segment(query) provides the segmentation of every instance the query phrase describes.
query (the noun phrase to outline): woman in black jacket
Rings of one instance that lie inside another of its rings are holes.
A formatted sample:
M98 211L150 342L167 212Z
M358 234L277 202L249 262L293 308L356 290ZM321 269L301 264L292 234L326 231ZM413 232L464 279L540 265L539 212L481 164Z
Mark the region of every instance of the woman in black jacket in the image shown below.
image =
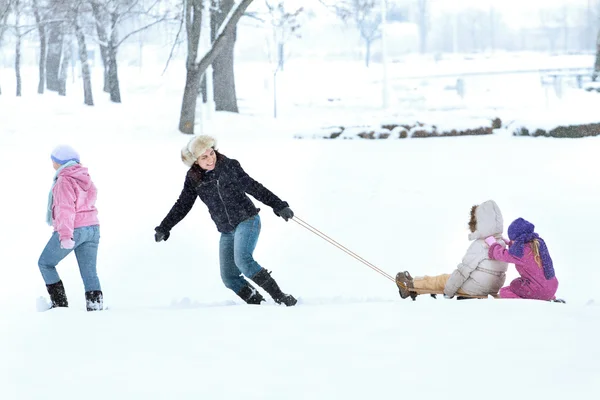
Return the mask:
M294 215L287 202L283 201L244 171L237 160L230 159L215 150L216 140L209 136L195 136L181 152L182 160L190 169L187 173L183 189L178 199L160 225L155 228L155 240L158 242L169 239L171 229L190 212L198 196L204 202L221 235L219 255L221 276L225 286L233 291L248 304L259 304L265 299L242 275L252 280L272 297L276 303L292 307L298 301L291 295L283 293L269 271L261 267L253 258L253 252L256 246L261 226L259 212L247 194L251 195L274 210L275 214L287 221Z

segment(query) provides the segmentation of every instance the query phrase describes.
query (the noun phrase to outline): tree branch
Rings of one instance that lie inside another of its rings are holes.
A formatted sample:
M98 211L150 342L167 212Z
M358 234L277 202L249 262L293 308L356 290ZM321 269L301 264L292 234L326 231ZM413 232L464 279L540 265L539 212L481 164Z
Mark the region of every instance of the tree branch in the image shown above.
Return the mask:
M120 41L115 45L115 48L117 48L126 40L133 35L149 28L168 19L168 15L165 15L165 16L142 27L132 31L122 37Z
M260 21L261 23L265 23L266 21L266 20L262 18L257 14L259 13L253 12L247 12L249 13L244 13L244 16L253 19Z
M200 61L197 65L197 68L201 75L205 72L225 46L226 44L226 39L229 34L232 34L236 27L237 23L253 0L242 0L238 6L232 9L221 26L218 32L215 40L211 48Z
M164 69L161 75L161 76L165 74L166 71L173 56L176 46L178 46L179 42L179 38L181 33L182 32L185 18L186 17L182 16L177 34L174 42L172 47Z
M126 10L121 12L117 11L115 11L118 15L116 19L115 17L114 23L112 27L114 29L121 22L122 22L124 16L128 16L133 9L140 3L140 0L136 0L131 3L131 4ZM117 7L118 9L118 4Z

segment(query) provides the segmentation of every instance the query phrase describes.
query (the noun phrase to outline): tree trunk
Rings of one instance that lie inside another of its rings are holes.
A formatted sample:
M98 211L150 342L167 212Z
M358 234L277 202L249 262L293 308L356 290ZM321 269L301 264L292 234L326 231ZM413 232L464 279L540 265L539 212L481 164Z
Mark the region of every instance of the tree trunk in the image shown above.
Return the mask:
M108 61L108 76L109 88L110 100L115 103L121 103L120 85L119 83L117 63L117 50L114 46L113 42L111 40L107 49Z
M185 15L186 19L185 21L187 36L186 84L184 90L180 115L179 129L182 133L189 134L194 134L197 99L199 94L201 73L199 71L198 64L196 63L198 56L201 29L202 13L202 0L185 0L185 4L186 10Z
M15 50L15 61L14 68L15 66L16 84L16 96L19 97L22 95L22 90L21 69L20 71L21 63L21 42L22 38L18 26L17 22L16 32L17 31L16 35Z
M77 14L74 18L74 22L75 34L78 42L79 58L80 59L82 76L84 92L84 104L91 106L94 106L93 98L91 80L91 76L89 64L88 59L87 48L84 34L81 26L78 20Z
M219 55L215 59L213 63L213 83L215 103L215 109L218 111L225 111L237 113L239 112L237 101L235 82L234 63L235 32L228 37L224 48Z
M234 63L234 50L236 38L236 29L233 29L232 33L226 35L224 48L215 59L212 64L213 68L213 83L215 106L215 110L220 111L239 112L237 101L235 82ZM213 11L211 14L211 44L215 40L219 29L230 11L235 4L235 0L220 0L220 10Z
M253 0L242 0L232 13L230 18L222 29L222 33L217 36L210 50L198 62L198 48L200 31L201 11L201 4L200 0L186 0L185 4L186 8L186 26L188 46L187 62L186 65L187 70L186 85L184 92L180 117L179 130L184 133L193 134L195 121L195 110L201 76L224 48L226 35L233 34L236 25L243 14Z
M366 67L369 67L370 63L371 53L371 41L367 39L365 39L366 50L365 55L365 63Z
M593 78L594 82L600 74L600 30L598 33L596 45L596 55L594 69Z
M63 28L61 23L54 23L49 26L47 54L46 59L46 86L49 91L59 91L59 75L63 43Z
M420 54L425 54L427 51L427 32L422 29L420 31L420 44L419 42L420 48Z
M60 68L58 76L59 83L58 94L61 96L66 96L66 85L68 73L69 62L72 56L70 40L66 40L66 44L63 40L63 49L62 56L60 64Z
M45 72L46 62L47 40L45 22L42 21L39 10L39 4L38 0L33 0L33 11L36 23L38 30L38 34L40 43L39 64L38 66L39 70L39 74L38 93L43 94L45 89L46 71Z
M16 96L19 97L22 95L22 90L21 69L21 49L22 35L20 30L20 26L21 6L20 0L15 0L14 4L15 18L15 34L16 38L15 45L15 61L14 65L16 78Z
M420 53L425 54L427 50L427 39L429 26L428 28L427 14L428 8L427 0L419 0L418 7L419 16L418 17L419 21L418 24L420 44Z
M283 42L279 42L277 47L278 51L278 69L281 71L285 70L284 69L285 55L284 51L285 47Z
M3 10L4 13L0 16L0 49L2 46L3 36L6 30L6 29L5 25L9 14L7 9ZM2 94L1 85L0 86L0 95Z
M203 103L207 103L208 99L208 95L207 91L208 91L206 78L206 74L205 74L201 77L200 88L200 93L202 97L202 101Z
M493 7L490 7L490 46L491 52L494 52L495 46L495 12Z
M118 22L119 15L115 12L111 14L111 22L112 26L110 38L108 42L107 51L109 91L110 95L110 100L115 103L121 103L121 98L117 64L117 31L116 26Z
M200 81L200 75L197 66L188 66L187 70L186 81L181 109L179 130L183 133L190 134L194 134L195 115Z
M108 42L108 35L106 31L106 15L104 15L99 5L95 0L90 2L92 10L96 23L96 29L98 37L100 44L99 43L101 57L104 71L104 80L103 91L109 93L110 93L108 53L108 49L106 45Z

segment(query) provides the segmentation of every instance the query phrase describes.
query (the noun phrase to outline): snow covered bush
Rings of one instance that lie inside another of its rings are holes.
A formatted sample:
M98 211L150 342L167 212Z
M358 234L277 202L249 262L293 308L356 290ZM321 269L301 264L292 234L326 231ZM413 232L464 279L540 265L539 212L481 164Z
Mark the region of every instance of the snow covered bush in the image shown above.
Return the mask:
M588 123L590 124L557 126L558 127L548 130L539 128L535 129L529 129L526 127L518 127L513 133L514 136L529 136L536 137L541 136L545 137L566 138L580 138L600 135L600 123Z
M388 122L380 124L353 126L332 126L321 128L315 132L295 135L295 138L330 139L394 139L463 136L488 135L492 134L494 129L502 128L502 121L498 118L491 119L485 118L456 118L456 116L447 116L443 118L439 116L428 116L427 120L431 119L431 123L425 123L418 120L409 122Z

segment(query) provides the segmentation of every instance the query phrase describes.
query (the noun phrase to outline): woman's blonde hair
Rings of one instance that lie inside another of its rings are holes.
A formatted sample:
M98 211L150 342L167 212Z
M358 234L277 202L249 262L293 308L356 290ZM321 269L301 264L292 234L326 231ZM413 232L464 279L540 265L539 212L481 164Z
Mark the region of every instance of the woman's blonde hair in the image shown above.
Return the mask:
M539 249L539 242L537 239L533 239L530 243L531 243L531 247L533 255L534 255L534 259L539 268L542 268L542 263L540 254Z

